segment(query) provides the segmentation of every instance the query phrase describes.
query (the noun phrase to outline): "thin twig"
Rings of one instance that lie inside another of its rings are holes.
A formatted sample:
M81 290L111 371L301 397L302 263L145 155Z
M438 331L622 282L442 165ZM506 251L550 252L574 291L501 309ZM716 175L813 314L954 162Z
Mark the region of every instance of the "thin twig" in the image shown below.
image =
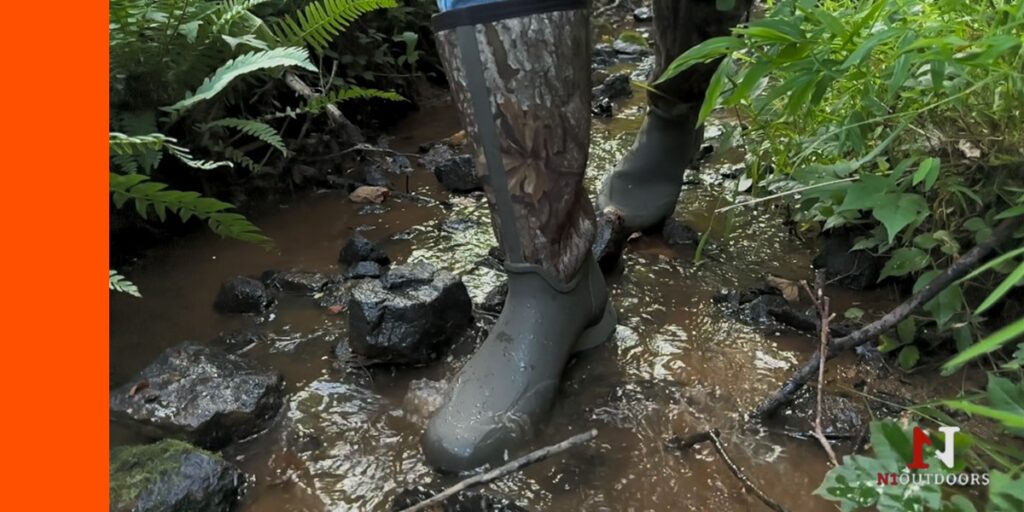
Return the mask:
M717 213L724 212L732 209L755 204L774 199L796 194L817 188L857 180L859 177L854 177L839 179L798 188L747 201L716 209L714 212Z
M615 0L613 3L595 10L592 16L597 17L620 6L623 0Z
M765 418L771 416L791 400L796 393L818 372L821 361L835 356L842 352L876 339L881 334L891 329L917 309L935 297L947 287L965 276L975 268L979 266L992 251L1008 239L1018 225L1016 219L1006 219L996 228L989 239L971 249L930 282L926 286L881 318L844 337L831 341L825 359L817 353L791 376L780 389L763 402L751 415L755 418Z
M365 140L360 130L348 120L336 105L332 104L327 104L325 108L329 121L341 130L348 142L357 143ZM311 88L296 75L290 71L284 72L284 82L295 92L307 100L312 100L322 96Z
M710 441L717 452L723 460L728 468L747 490L751 492L763 503L775 512L787 512L786 509L771 499L753 483L733 461L727 453L720 439L720 433L716 428L681 439L677 438L670 439L670 444L677 449L683 450L701 442Z
M468 489L485 484L518 471L528 466L541 461L575 446L583 444L595 438L598 433L596 429L592 429L586 432L576 435L554 445L542 448L507 463L490 471L466 479L438 494L403 510L400 512L414 512L424 510L432 506L440 504L448 498Z
M830 336L829 323L835 316L829 312L830 304L830 298L824 295L825 272L820 268L816 273L815 288L813 293L806 281L800 282L814 303L820 317L820 339L819 358L826 358ZM814 425L814 434L826 452L833 467L838 466L838 461L829 441L824 434L821 421L822 415L822 391L824 379L825 364L819 365L816 399L816 413Z

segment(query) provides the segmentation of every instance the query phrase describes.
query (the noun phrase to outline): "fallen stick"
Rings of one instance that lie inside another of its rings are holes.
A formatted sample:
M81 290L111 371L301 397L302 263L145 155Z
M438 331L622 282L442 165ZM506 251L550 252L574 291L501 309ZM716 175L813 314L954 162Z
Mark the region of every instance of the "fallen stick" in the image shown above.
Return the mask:
M801 283L812 299L817 309L820 321L820 337L819 358L826 358L830 336L829 323L834 318L834 314L830 314L830 298L824 295L825 275L824 270L817 270L815 278L815 289L813 293L805 280ZM822 412L822 391L824 379L825 364L819 364L816 399L816 412L813 433L826 452L833 467L839 465L834 451L824 433L821 422Z
M518 471L528 466L541 461L575 446L583 444L595 438L598 433L596 429L592 429L586 432L576 435L554 445L539 449L487 472L468 478L432 497L407 508L400 512L414 512L424 510L432 506L440 504L450 497L468 489L485 484Z
M716 428L680 439L677 436L669 441L670 445L680 450L686 449L696 444L703 442L710 441L717 452L731 472L742 484L745 488L751 492L763 503L775 512L787 512L786 509L771 499L752 482L733 461L728 455L720 439L720 433Z
M825 360L875 339L880 335L893 328L918 308L934 298L947 287L965 276L976 267L998 246L1007 240L1017 226L1016 219L1006 219L994 231L990 239L977 245L952 264L923 288L881 318L844 337L831 341ZM771 416L791 400L798 391L818 372L822 357L817 353L786 381L779 390L759 405L751 415L754 418L766 418Z
M331 123L341 129L348 142L357 143L362 142L365 140L360 130L348 120L336 105L332 104L325 105L325 110ZM284 72L284 81L292 90L304 98L308 101L322 96L311 88L296 75L289 71Z

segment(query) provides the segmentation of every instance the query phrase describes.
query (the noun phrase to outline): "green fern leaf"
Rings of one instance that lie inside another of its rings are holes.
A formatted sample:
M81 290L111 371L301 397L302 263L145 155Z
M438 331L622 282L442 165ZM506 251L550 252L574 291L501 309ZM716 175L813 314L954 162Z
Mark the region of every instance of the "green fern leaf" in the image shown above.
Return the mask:
M272 241L245 217L240 214L228 211L234 208L231 204L190 191L169 190L165 184L151 181L148 176L137 174L126 174L110 173L110 188L115 206L121 209L130 199L141 216L147 217L150 207L161 218L169 211L186 221L194 217L205 220L213 231L222 236L259 244L267 247L272 246Z
M282 47L269 50L249 52L227 62L218 69L210 76L206 78L196 91L184 99L163 109L175 113L213 97L230 84L232 80L246 74L261 70L278 67L298 67L311 71L317 71L316 67L309 61L309 53L305 48L291 47Z
M155 133L144 135L129 136L125 134L117 132L109 132L109 146L112 154L117 155L140 155L154 151L161 151L168 144L176 142L176 139L164 135L159 133Z
M142 296L136 285L115 270L111 269L109 271L109 289L115 291L128 294L137 297L141 298Z
M215 34L225 35L226 31L239 19L248 15L250 10L257 5L267 2L269 0L224 0L212 15L211 32Z
M242 152L232 147L225 147L222 151L225 157L234 162L235 162L254 173L261 171L261 166Z
M283 139L272 126L260 121L235 118L225 118L200 126L205 131L217 127L226 127L236 129L243 133L258 139L268 144L277 149L285 156L288 152L285 143Z
M322 53L333 39L343 32L355 19L368 12L379 9L397 7L396 0L320 0L312 2L302 9L296 12L294 17L286 16L271 29L280 44L287 45L307 44L318 53Z
M321 96L314 98L307 103L304 110L313 113L320 113L327 105L360 99L382 99L390 101L407 101L405 98L393 91L387 91L370 88L354 87L350 87L343 89L335 90Z

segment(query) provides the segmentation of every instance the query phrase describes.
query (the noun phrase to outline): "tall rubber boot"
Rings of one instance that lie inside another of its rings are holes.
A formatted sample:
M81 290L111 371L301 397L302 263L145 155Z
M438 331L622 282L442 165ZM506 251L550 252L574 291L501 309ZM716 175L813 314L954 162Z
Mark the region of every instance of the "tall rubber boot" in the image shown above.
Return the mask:
M507 457L521 446L552 406L564 368L573 354L598 345L613 335L617 318L608 301L605 281L590 251L595 232L594 212L583 185L590 137L590 53L589 14L586 0L509 0L453 9L437 15L434 20L440 51L486 192L497 237L505 253L509 290L501 315L483 343L454 379L447 399L431 419L422 441L427 463L443 471L464 471Z
M648 91L648 114L630 151L619 165L602 183L598 199L600 210L613 209L621 216L628 232L644 231L657 227L673 213L682 186L684 170L693 162L703 140L703 128L695 125L711 77L718 65L716 61L690 68L667 82L653 86L656 91ZM674 59L690 48L712 37L728 35L730 28L740 22L749 9L752 0L735 0L732 10L717 10L716 0L654 0L655 67L650 78L652 82L661 76Z

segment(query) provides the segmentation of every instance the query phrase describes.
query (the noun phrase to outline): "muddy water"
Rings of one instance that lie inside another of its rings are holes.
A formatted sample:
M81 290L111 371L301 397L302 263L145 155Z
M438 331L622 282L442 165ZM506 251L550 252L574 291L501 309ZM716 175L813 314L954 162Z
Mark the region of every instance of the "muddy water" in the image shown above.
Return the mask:
M632 242L624 258L624 270L609 280L622 325L614 342L583 355L568 368L559 400L534 446L549 444L593 426L601 431L597 441L491 485L488 490L535 510L756 510L764 508L748 495L707 446L680 455L664 448L665 438L717 426L736 461L760 487L793 511L819 510L828 505L810 496L826 472L825 457L817 445L746 426L741 416L780 383L790 368L814 349L812 339L784 331L741 323L710 300L717 290L760 285L766 273L801 279L809 276L810 248L793 238L778 215L766 209L737 209L730 215L712 213L728 203L736 182L719 177L735 160L725 158L709 162L683 194L676 216L700 231L712 231L700 265L691 252L677 253L653 236ZM200 233L162 249L128 274L146 296L142 301L119 295L111 298L111 383L119 386L164 349L186 339L215 344L221 332L256 332L256 341L240 349L248 356L282 370L288 382L289 403L267 431L224 452L253 477L241 510L254 511L385 510L400 489L419 485L437 489L456 479L435 474L423 464L418 444L424 421L401 406L409 380L446 378L460 365L475 340L470 336L444 360L425 368L349 368L333 357L335 345L346 340L346 316L319 308L309 299L283 297L271 317L260 319L217 315L211 305L221 282L238 274L257 275L268 269L302 269L337 273L337 251L354 229L379 242L398 263L423 259L461 274L477 300L499 281L497 273L474 264L494 244L483 200L446 195L427 172L417 167L408 183L418 194L452 201L450 209L389 200L383 213L365 213L338 191L314 194L264 213L254 220L277 242L270 251ZM614 121L595 120L589 185L591 190L626 151L642 116L640 91L619 106ZM392 148L413 152L419 143L448 136L459 129L450 105L426 109L399 126ZM117 425L111 427L113 444L137 441ZM718 121L709 125L709 136L720 132Z

